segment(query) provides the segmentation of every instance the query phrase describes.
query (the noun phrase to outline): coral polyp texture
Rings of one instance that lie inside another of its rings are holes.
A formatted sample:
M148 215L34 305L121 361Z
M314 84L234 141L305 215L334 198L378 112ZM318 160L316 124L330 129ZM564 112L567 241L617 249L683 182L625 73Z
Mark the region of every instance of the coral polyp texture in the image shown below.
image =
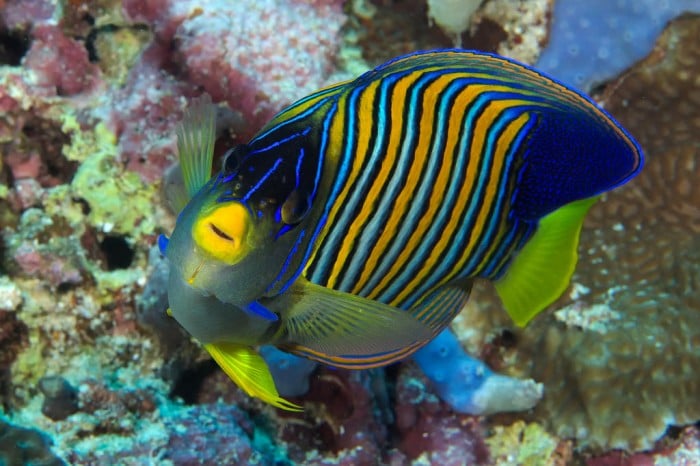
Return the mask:
M593 208L581 240L583 252L574 280L579 286L579 298L526 331L524 338L534 365L531 376L545 384L545 396L536 413L559 435L579 438L582 444L599 448L650 449L670 425L690 424L700 419L700 222L700 190L696 181L700 178L700 80L700 51L693 45L700 42L700 16L689 16L673 21L660 38L652 54L607 87L602 98L607 108L637 136L649 159L637 182L612 194Z
M196 0L124 0L124 9L131 20L152 25L157 46L174 47L176 51L171 58L188 82L203 88L216 101L226 101L232 109L240 111L248 123L248 133L266 123L282 106L327 84L335 69L333 61L339 49L339 32L344 20L342 1L330 0L313 2L274 0L250 1L235 1L220 0L204 4Z
M435 340L418 359L382 369L350 371L332 369L267 348L262 349L283 394L304 408L304 413L283 413L243 394L167 314L167 269L156 248L157 235L172 230L175 219L163 200L165 172L176 162L176 127L190 101L206 91L219 109L215 165L224 146L246 141L281 107L323 86L364 72L368 67L412 50L452 46L457 30L446 34L428 19L428 1L323 0L0 0L0 464L100 464L427 465L700 464L700 437L695 423L700 419L700 164L698 157L700 126L700 18L688 15L673 22L651 49L666 21L683 9L698 10L697 0L671 2L511 0L470 2L476 11L456 27L463 45L534 63L545 49L541 64L558 77L588 85L605 80L597 98L641 142L649 163L635 182L603 199L591 212L582 236L580 261L571 292L525 330L511 329L499 305L480 287L452 331ZM492 411L533 406L543 396L531 413L490 416ZM651 51L634 69L618 74ZM587 55L597 60L592 66L579 59ZM561 34L567 23L574 35Z

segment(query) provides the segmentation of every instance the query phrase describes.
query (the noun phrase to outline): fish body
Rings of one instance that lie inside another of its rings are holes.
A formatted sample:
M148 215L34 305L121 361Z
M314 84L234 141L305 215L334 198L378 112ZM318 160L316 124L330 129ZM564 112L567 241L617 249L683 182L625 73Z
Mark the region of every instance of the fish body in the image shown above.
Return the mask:
M334 366L354 368L375 367L408 357L443 329L464 306L474 279L492 279L512 320L522 326L565 291L575 265L578 236L585 213L600 194L626 182L642 168L643 154L631 136L589 98L528 67L495 55L459 50L422 52L395 59L355 79L325 88L285 108L248 143L229 149L220 172L206 180L213 144L211 117L197 109L184 121L179 148L184 176L192 198L182 211L170 241L162 247L171 265L169 300L173 316L206 347L225 371L249 393L283 408L295 407L279 397L254 347L266 343Z

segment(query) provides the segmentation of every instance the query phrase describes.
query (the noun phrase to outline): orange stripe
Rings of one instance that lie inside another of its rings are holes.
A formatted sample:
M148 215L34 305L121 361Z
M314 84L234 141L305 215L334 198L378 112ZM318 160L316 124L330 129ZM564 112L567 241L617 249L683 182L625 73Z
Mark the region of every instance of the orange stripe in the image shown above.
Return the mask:
M499 154L498 158L505 162L505 157L510 145L515 139L519 133L531 118L529 114L524 113L514 120L509 123L499 137L496 143L495 153ZM474 275L477 275L483 263L488 263L490 257L497 249L505 232L503 228L497 228L497 233L493 240L484 254L484 259L475 270ZM494 199L498 189L498 183L489 183L487 190L487 198ZM501 225L506 219L504 215L501 221ZM502 211L507 213L507 207ZM463 257L465 262L469 257Z
M422 100L419 105L422 111L418 127L417 142L411 149L414 153L413 158L405 184L394 200L389 217L384 228L384 232L374 245L360 276L351 292L358 293L365 285L378 265L377 261L390 246L405 215L411 204L411 200L428 160L433 127L433 123L437 117L438 101L439 93L451 82L455 79L455 75L444 75L433 82L422 92ZM382 184L389 181L380 178ZM375 297L371 292L369 297Z
M397 158L397 150L400 146L402 138L402 124L403 106L406 100L406 94L417 79L421 77L417 72L398 81L392 90L389 100L391 113L387 125L389 132L389 139L380 170L372 184L360 211L350 225L328 279L327 286L332 288L336 283L344 265L352 251L358 237L367 222L375 211L379 193L384 184L381 180L386 180ZM343 205L344 199L338 198L335 203L333 211L329 217L329 225L334 225L339 208ZM370 131L375 122L368 119L358 118L359 121L364 121L368 127L365 131ZM344 191L346 194L352 187L354 178L345 183ZM360 167L359 163L353 161L353 170L358 171ZM371 149L364 149L361 155L366 156ZM355 154L359 156L359 147Z
M450 232L455 231L462 219L467 203L472 200L467 198L472 185L477 183L477 177L486 175L476 172L483 157L484 157L485 139L489 129L502 110L511 107L522 104L522 100L494 100L487 106L476 122L473 132L472 144L465 182L458 196L458 203L444 231ZM463 250L461 258L447 275L441 283L445 283L453 278L459 270L463 267L466 260L472 253L477 240L481 235L481 231L488 215L490 205L494 198L504 161L504 154L496 152L494 156L491 171L493 175L488 180L483 204L477 208L473 231L469 235L468 243ZM422 273L411 278L393 302L401 302L419 286L422 280ZM426 272L432 270L444 251L433 249L423 267ZM478 93L491 90L490 86L479 86Z
M489 209L498 194L498 190L506 154L509 145L515 137L517 133L527 122L530 117L528 114L523 114L507 127L508 136L512 139L505 140L501 139L496 145L492 172L494 175L489 178L486 188L486 203L479 209L475 224L478 230L473 232L466 247L456 263L456 270L461 270L470 257L476 244L482 233L482 229L486 223L488 215L490 215ZM501 110L522 104L521 100L506 100L502 101L495 101L490 107L488 112L491 121L487 124L491 125Z
M300 356L304 357L339 368L352 369L369 369L384 366L405 359L426 344L429 340L415 342L415 343L398 349L392 352L376 356L369 357L357 356L348 356L344 357L338 356L333 356L312 350L309 348L296 345L283 345L284 350L294 353Z
M451 160L458 156L455 152L461 136L465 136L462 132L466 109L480 93L475 87L469 86L462 91L452 105L447 130L447 138L444 150L443 162L436 178L435 187L428 201L428 209L417 225L416 230L411 234L404 250L397 258L395 263L369 295L372 298L376 298L377 294L387 286L403 270L434 221L437 210L442 207L444 192L443 188L447 187L449 179L453 175ZM436 245L436 250L443 251L448 245L439 241ZM430 270L423 268L422 273ZM426 274L421 273L421 278Z

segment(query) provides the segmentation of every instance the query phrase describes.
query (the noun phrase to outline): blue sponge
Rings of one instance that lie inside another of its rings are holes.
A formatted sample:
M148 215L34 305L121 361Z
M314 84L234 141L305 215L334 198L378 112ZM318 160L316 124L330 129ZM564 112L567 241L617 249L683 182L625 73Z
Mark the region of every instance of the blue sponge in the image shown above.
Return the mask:
M542 386L531 380L522 380L495 373L481 361L470 356L464 351L456 337L447 329L442 332L433 340L415 354L414 358L441 398L459 412L471 414L490 414L499 412L527 410L534 406L542 396Z
M568 84L587 92L594 86L616 76L649 53L666 23L685 11L700 12L700 0L557 0L554 9L549 44L544 50L537 64L539 69Z
M300 396L306 393L309 388L309 376L317 366L316 362L287 353L269 345L260 347L260 353L267 363L269 367L279 393L283 397L291 397Z

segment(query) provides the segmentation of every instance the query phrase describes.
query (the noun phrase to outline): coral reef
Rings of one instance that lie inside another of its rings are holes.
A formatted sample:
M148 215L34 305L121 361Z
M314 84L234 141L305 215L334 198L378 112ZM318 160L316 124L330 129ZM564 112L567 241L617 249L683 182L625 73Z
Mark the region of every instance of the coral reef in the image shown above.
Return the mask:
M348 3L349 19L343 56L356 58L359 53L371 65L376 65L396 56L424 49L453 47L456 41L465 48L500 53L527 63L533 63L539 55L542 45L546 42L548 21L551 0L490 0L483 2L466 2L470 4L483 3L470 17L470 23L461 34L447 33L429 21L429 8L426 0L389 1L369 0L355 0ZM365 68L357 71L364 71L368 65L359 65ZM451 2L435 2L447 4Z
M468 355L462 348L459 341L450 330L445 330L420 350L413 357L442 399L449 403L452 408L461 413L484 415L501 412L529 410L542 398L542 386L532 380L522 380L494 373L485 363Z
M426 385L426 379L411 366L404 366L400 370L397 382L396 419L396 427L401 437L399 449L418 463L451 465L469 464L473 465L488 464L490 456L484 438L484 429L475 418L456 413L436 397Z
M45 398L42 407L42 413L46 416L54 420L63 420L78 410L78 395L77 390L64 379L58 376L51 376L39 379L38 386Z
M35 430L22 428L11 424L0 418L0 463L7 465L23 465L62 466L66 464L60 459L52 454L49 447L51 443L50 439L45 435Z
M364 71L367 66L415 49L452 46L452 38L428 21L427 0L254 0L201 2L194 0L0 0L0 403L0 461L9 464L253 464L285 465L564 464L697 464L699 438L696 426L672 430L658 442L668 424L689 424L698 420L699 270L698 121L698 18L686 17L673 22L650 57L601 90L602 102L643 143L650 165L634 184L606 198L593 210L581 240L584 248L572 293L522 333L509 328L499 307L481 287L453 327L464 348L487 361L490 368L469 357L448 332L427 348L419 365L409 362L381 370L351 372L327 368L269 349L263 349L284 394L305 407L304 413L282 413L242 394L165 313L167 273L154 245L158 233L171 230L175 218L162 201L163 172L174 163L175 128L189 99L206 91L220 104L220 143L244 140L284 105L324 85ZM567 0L555 2L553 33L547 40L552 1L485 0L460 36L463 46L502 53L533 64L548 41L548 56L569 57L574 47L582 52L565 69L544 66L564 80L583 76L584 84L614 77L613 61L628 63L651 49L651 41L635 41L633 53L616 39L609 22L586 25L587 14ZM652 38L675 12L698 4L681 0L629 13L632 2L592 2L589 12L616 20L635 36ZM544 399L526 423L523 414L477 417L458 412L481 406L483 414L518 400L521 408L531 406L541 394L531 378L545 385ZM507 397L488 384L496 381L524 390L525 398ZM560 36L569 14L578 14L574 39ZM592 69L577 58L599 59ZM613 447L652 452L605 451ZM498 376L495 370L524 380Z
M131 20L152 24L157 46L175 45L177 51L169 58L187 81L204 89L216 101L226 101L231 108L241 112L248 125L248 130L240 135L245 139L270 119L282 106L339 78L330 76L334 70L332 59L337 54L339 30L344 21L340 1L323 1L312 5L305 2L294 3L278 0L236 2L216 1L203 8L198 1L158 1L126 0L123 7Z
M695 78L700 72L700 55L693 45L700 41L700 16L688 16L673 21L661 37L653 53L604 90L604 105L637 135L648 156L647 166L635 184L612 194L592 210L581 240L583 252L574 281L582 286L574 302L525 331L522 343L534 360L531 376L545 384L545 396L537 415L546 419L557 434L581 439L581 444L600 448L649 449L670 425L683 425L700 420L700 351L700 259L698 255L700 223L700 193L695 182L700 175L697 150L700 145L700 84Z
M454 45L461 48L461 34L468 29L471 21L471 17L481 4L481 0L471 0L466 2L462 2L453 0L427 0L428 10L428 17L438 25L444 32L453 37Z

